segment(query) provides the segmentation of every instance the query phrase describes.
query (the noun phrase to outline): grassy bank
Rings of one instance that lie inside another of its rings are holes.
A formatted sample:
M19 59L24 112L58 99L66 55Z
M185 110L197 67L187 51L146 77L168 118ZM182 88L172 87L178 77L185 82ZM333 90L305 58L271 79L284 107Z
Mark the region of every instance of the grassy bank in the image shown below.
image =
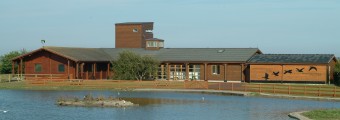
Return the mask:
M4 90L4 89L11 90L112 90L112 87L111 89L107 88L91 88L87 87L85 88L77 86L36 86L26 85L28 84L22 81L18 81L20 82L4 82L0 83L0 91L1 89Z
M340 120L340 109L330 109L328 110L315 110L303 113L302 115L303 115L311 119L316 120Z

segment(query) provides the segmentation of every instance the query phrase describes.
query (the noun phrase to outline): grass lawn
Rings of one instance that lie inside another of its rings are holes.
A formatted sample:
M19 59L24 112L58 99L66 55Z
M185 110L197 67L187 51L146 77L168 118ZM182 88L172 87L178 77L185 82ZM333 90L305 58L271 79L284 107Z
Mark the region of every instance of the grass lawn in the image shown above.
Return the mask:
M111 88L112 89L106 88L93 88L85 87L87 88L76 86L36 86L26 85L28 84L22 81L18 81L20 82L4 82L0 83L0 91L1 89L16 90L114 90Z
M83 85L72 85L71 86L72 82L56 82L48 83L48 81L46 85L32 85L27 83L23 81L18 81L14 82L0 82L0 89L6 89L27 90L111 90L124 89L145 88L154 88L183 89L183 82L172 82L168 83L171 85L167 86L164 85L168 85L167 84L160 82L157 85L155 82L151 81L135 82L131 81L113 82L107 82L89 81L81 83Z
M328 110L315 110L303 113L302 115L303 115L311 119L316 120L340 120L340 109L330 109Z

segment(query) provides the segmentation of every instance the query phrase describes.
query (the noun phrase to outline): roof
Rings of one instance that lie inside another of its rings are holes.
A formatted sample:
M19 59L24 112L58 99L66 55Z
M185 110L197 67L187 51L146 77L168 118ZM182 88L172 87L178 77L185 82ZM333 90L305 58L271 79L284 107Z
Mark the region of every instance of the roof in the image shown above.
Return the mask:
M124 25L137 24L153 24L153 22L125 22L123 23L116 23L116 25Z
M125 50L131 51L138 54L143 55L149 55L163 62L169 61L174 62L203 62L201 61L210 62L245 62L250 59L253 55L257 53L261 53L260 49L254 48L163 48L159 50L146 50L143 48L84 48L62 47L45 47L38 50L45 50L64 57L70 59L74 61L85 61L89 62L92 61L103 62L115 60L119 55L119 53ZM26 56L32 54L37 51L33 51L33 52L20 56L14 59Z
M259 54L255 55L247 62L251 64L258 63L275 64L286 63L284 64L290 63L294 64L299 63L307 64L305 63L312 64L325 64L329 63L332 59L336 60L335 56L332 54Z

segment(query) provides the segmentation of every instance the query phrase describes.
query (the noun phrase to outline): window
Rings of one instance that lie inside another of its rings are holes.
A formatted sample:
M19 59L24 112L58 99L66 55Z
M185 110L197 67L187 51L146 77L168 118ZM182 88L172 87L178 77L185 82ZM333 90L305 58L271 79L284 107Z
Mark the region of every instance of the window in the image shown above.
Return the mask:
M138 32L138 30L139 29L135 28L134 27L133 32Z
M42 65L40 63L36 63L38 64L35 64L34 68L35 72L42 72Z
M157 42L155 41L148 41L147 46L148 47L157 47Z
M199 80L200 78L200 65L189 65L189 79L194 80Z
M216 75L220 74L220 66L218 65L212 65L212 74Z
M154 31L150 30L145 30L146 33L152 33Z
M58 67L58 72L65 72L65 68L64 64L59 64Z
M159 46L157 47L164 47L164 43L163 42L159 42L158 44Z

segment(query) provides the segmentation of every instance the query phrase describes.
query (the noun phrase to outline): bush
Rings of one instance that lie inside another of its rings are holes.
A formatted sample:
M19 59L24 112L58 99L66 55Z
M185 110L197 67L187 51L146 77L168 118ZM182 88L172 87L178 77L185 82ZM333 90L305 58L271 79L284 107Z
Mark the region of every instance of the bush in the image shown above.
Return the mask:
M114 71L114 79L127 80L139 80L154 79L154 78L150 76L156 76L157 74L157 70L160 63L159 61L155 59L150 56L142 56L134 53L130 51L124 51L120 53L119 52L119 56L117 60L112 61L112 63Z
M334 84L338 86L340 86L340 61L338 61L335 66L334 71Z

